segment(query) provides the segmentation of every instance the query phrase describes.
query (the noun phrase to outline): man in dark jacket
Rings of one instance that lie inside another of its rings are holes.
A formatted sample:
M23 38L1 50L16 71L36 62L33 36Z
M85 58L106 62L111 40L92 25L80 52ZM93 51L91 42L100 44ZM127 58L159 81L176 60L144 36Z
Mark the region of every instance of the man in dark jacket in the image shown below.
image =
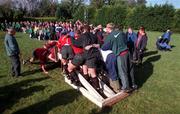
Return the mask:
M15 31L13 28L10 28L6 30L8 31L5 37L5 40L4 41L7 53L7 54L10 58L12 66L12 76L18 77L19 76L20 76L21 65L19 57L20 52L18 44L14 36L16 32Z

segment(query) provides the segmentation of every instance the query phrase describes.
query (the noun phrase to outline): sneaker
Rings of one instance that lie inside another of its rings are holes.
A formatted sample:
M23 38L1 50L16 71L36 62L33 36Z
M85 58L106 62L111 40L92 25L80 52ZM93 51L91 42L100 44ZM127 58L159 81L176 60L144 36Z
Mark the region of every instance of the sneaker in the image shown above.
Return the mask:
M123 89L119 92L128 93L130 93L134 90L130 88L128 89Z
M138 86L137 85L133 85L132 88L133 90L137 90L138 88Z

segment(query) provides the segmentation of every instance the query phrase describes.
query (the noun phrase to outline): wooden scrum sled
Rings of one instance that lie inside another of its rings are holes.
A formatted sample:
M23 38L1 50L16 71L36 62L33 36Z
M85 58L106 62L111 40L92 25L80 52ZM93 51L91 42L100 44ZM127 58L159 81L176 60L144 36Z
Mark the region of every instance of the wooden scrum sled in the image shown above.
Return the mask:
M83 87L76 86L73 84L71 82L67 77L68 76L64 75L65 81L67 83L75 89L81 92L82 94L83 95L92 102L101 108L105 107L109 107L125 98L129 96L131 94L122 92L117 93L117 94L112 91L104 82L99 79L100 86L104 93L104 94L108 97L104 99L90 84L80 73L76 71L76 72L78 75L80 81L83 86Z
M112 106L114 104L129 96L131 94L122 92L116 93L107 86L104 82L99 79L100 86L103 91L103 92L107 97L105 100L91 85L77 70L76 73L78 76L80 81L83 86L77 86L71 83L71 80L68 79L66 75L64 75L65 81L65 82L71 86L75 89L81 92L82 94L83 95L92 102L101 108L106 107ZM61 57L61 55L59 52L57 55L58 59L62 58Z

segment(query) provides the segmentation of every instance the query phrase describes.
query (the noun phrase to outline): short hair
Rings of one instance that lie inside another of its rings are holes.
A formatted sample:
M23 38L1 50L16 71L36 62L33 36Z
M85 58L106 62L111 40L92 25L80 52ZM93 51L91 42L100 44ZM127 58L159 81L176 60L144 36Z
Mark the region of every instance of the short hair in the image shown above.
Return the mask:
M84 28L84 31L90 32L90 26L88 25L84 25L83 30Z
M81 31L80 30L76 30L75 33L77 34L81 34Z
M112 31L115 27L114 23L109 23L105 26L108 28L112 29Z
M139 30L146 32L145 31L145 27L144 26L140 26Z
M13 30L14 31L16 30L12 27L8 27L10 28L7 28L7 32L10 34L12 34Z

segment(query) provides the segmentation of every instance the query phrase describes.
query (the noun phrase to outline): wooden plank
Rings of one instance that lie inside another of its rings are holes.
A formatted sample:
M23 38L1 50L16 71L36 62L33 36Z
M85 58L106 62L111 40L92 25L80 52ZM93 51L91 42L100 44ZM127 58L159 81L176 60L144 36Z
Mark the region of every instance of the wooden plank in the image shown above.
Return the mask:
M102 104L104 100L101 100L92 95L89 91L82 87L78 87L73 84L71 84L70 80L65 77L65 82L67 83L75 89L79 90L82 94L84 96L92 102L101 108L102 108Z
M116 94L102 81L98 78L99 80L100 85L104 93L107 97L110 97Z
M65 75L64 79L65 77L65 82L67 83L75 89L79 90L77 89L80 87L78 87L73 84L70 83L72 82L68 79L67 78Z
M87 81L80 73L76 72L78 75L80 81L83 86L92 94L94 95L92 96L97 96L95 97L101 100L105 100L104 99L92 86L88 83L90 82L87 82Z
M88 83L80 73L76 72L77 73L78 73L79 78L81 83L82 83L84 87L80 87L76 86L73 84L71 84L71 82L65 75L65 82L66 82L75 89L79 90L85 97L95 104L101 108L107 106L111 106L116 103L122 100L130 95L130 94L122 92L116 94L114 93L113 95L109 93L113 91L105 84L103 85L104 84L100 85L104 88L104 92L106 96L107 96L109 97L105 99L103 98L102 97L92 86ZM101 80L100 82L102 82ZM107 90L109 91L106 91Z
M130 94L122 92L116 94L115 95L104 100L103 105L102 103L103 107L107 106L111 106L116 103L122 100L130 95Z
M103 104L102 106L103 102L103 101L95 97L88 91L84 88L81 87L79 90L80 90L82 94L92 102L101 108L102 108Z

